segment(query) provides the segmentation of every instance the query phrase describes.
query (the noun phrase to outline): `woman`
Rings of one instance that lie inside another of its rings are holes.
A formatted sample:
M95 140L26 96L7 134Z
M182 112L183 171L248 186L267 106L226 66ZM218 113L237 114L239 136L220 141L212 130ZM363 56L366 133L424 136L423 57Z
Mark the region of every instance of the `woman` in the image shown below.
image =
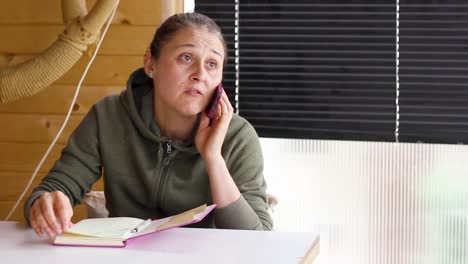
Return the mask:
M267 230L272 229L272 221L267 210L262 154L258 138L253 128L245 119L233 114L233 108L224 92L211 123L204 110L222 78L223 65L226 60L226 45L219 28L210 18L197 13L176 14L164 22L156 32L150 48L152 56L145 56L144 68L137 70L130 76L127 89L119 95L107 97L96 104L73 133L62 155L25 204L25 216L38 235L52 237L66 230L71 226L72 207L79 203L92 184L100 178L102 167L107 205L110 216L130 216L142 218L160 218L179 213L205 203L217 203L217 209L197 226L204 227Z

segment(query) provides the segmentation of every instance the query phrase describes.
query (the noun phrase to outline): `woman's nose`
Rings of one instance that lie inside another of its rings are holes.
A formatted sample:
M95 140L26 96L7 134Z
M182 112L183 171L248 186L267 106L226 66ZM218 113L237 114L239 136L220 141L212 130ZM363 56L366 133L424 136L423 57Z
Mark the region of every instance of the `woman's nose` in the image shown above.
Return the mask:
M201 81L205 81L207 77L207 73L205 68L204 65L200 65L196 64L198 65L194 65L194 71L192 74L191 78L192 80Z

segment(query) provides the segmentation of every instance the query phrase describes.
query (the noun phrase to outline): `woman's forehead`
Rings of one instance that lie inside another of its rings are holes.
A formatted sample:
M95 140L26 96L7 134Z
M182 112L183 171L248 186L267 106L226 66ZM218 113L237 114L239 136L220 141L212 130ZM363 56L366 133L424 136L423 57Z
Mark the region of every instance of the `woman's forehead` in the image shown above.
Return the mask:
M210 32L203 28L188 27L181 30L174 34L170 41L166 44L172 48L175 48L183 46L191 46L195 48L207 48L215 50L218 54L224 54L224 46L219 38L216 33Z

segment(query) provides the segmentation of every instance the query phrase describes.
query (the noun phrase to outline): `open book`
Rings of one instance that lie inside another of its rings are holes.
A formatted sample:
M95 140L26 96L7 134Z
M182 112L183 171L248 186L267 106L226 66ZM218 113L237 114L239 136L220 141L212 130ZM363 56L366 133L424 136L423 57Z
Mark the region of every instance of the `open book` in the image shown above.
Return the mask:
M137 218L127 217L96 218L90 219L85 219L75 224L67 231L55 237L52 245L67 246L79 246L102 247L125 247L127 240L176 227L183 226L199 222L215 208L215 204L208 206L206 204L176 215L156 220L146 220Z

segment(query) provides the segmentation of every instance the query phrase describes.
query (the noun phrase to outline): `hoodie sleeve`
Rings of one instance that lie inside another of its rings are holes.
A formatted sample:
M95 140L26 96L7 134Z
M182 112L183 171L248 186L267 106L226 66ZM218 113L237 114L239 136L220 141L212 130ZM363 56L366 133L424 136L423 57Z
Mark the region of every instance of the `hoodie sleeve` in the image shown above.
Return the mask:
M243 119L239 119L244 121L237 130L235 123L223 146L223 152L229 170L241 194L240 198L226 207L215 210L215 223L218 228L258 230L271 230L273 227L273 222L269 213L266 197L266 184L263 173L263 158L260 143L257 135L253 127Z
M35 199L39 197L41 193L46 192L61 191L69 198L73 207L80 203L85 194L89 191L92 185L100 178L102 167L97 134L97 120L94 106L93 108L85 117L72 134L67 145L62 151L61 157L54 165L48 174L35 189L25 204L24 209L25 218L29 223L29 214L30 208Z

